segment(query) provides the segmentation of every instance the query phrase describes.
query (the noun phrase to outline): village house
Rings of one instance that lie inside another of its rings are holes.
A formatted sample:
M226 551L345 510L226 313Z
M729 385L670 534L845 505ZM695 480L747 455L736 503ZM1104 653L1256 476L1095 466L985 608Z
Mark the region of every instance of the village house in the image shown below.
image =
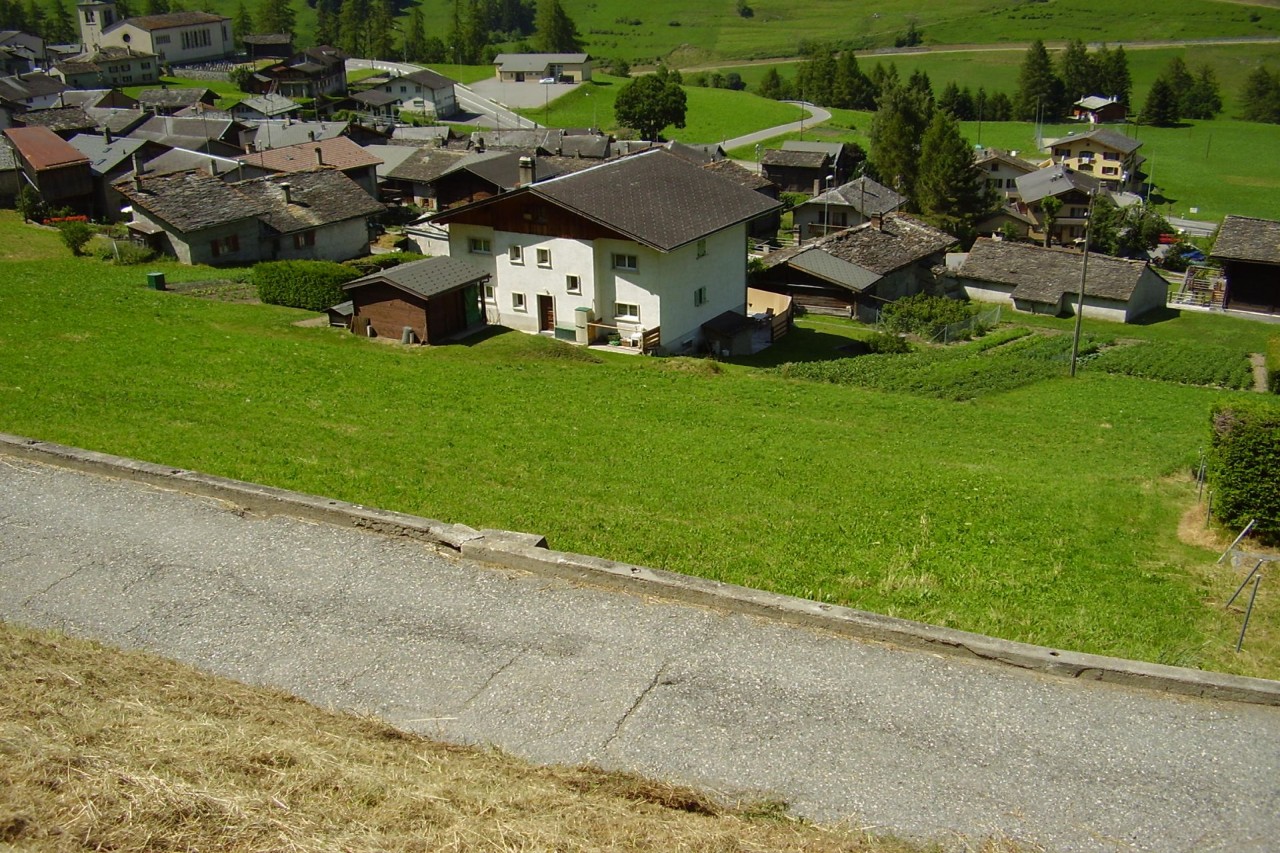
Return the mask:
M521 54L498 54L493 60L496 78L504 82L541 82L546 81L580 83L591 80L591 61L587 53L525 53Z
M55 63L51 72L68 86L77 89L113 88L122 86L151 85L160 80L160 65L156 54L140 52L128 47L102 47Z
M52 108L59 106L61 93L68 88L61 80L40 72L33 72L0 78L0 129L11 125L13 115L27 111Z
M450 256L468 259L494 277L483 291L487 321L532 333L539 332L585 343L611 337L622 345L649 351L692 352L704 341L703 324L727 311L746 312L746 234L749 221L776 212L780 204L660 149L607 162L435 214L430 221L448 226Z
M246 123L269 120L297 119L301 110L301 105L287 97L277 94L267 94L246 98L231 107L231 115L238 120Z
M158 115L171 115L190 108L206 108L211 109L217 104L218 96L210 88L188 87L171 88L163 87L143 90L138 93L137 99L140 108Z
M774 202L779 201L780 192L778 186L763 176L727 158L722 158L703 163L702 168L713 173L734 181L747 188L757 192ZM749 223L748 232L751 237L762 240L771 239L775 237L780 226L781 214L780 210L758 218Z
M978 238L956 271L955 279L970 299L1011 305L1018 311L1054 316L1073 315L1078 300L1084 254L1067 249L1042 247L1024 243ZM1083 310L1085 317L1128 323L1166 304L1169 285L1147 263L1091 254L1088 261Z
M1226 280L1226 291L1224 307L1240 310L1274 314L1280 313L1280 221L1232 215L1228 215L1223 221L1210 257L1222 263Z
M72 137L69 142L75 149L88 158L93 182L92 216L115 221L125 220L129 217L122 210L128 203L113 185L117 181L132 174L136 163L148 161L164 153L165 147L150 141L125 137L114 137L109 131L101 134L81 134Z
M240 39L251 63L261 59L268 59L272 58L284 60L289 58L295 53L293 36L289 33L264 33L243 35Z
M46 42L38 36L17 30L0 30L0 75L14 75L32 71L46 63Z
M255 153L239 155L237 159L246 165L277 173L291 173L311 171L318 169L330 169L340 171L362 188L372 198L378 198L377 166L381 163L380 159L345 136L338 136L327 139L295 145L278 147Z
M368 219L385 209L344 174L330 169L227 183L200 170L155 176L136 176L115 185L132 205L131 231L149 245L187 264L227 265L272 260L312 259L342 261L367 253L369 240Z
M257 71L252 78L255 91L263 94L271 92L293 99L318 99L324 97L339 98L345 96L348 92L345 71L346 54L334 47L323 45L310 48L293 55L285 61L270 65Z
M996 148L983 148L975 154L975 168L980 172L985 183L1008 203L1015 203L1023 200L1017 188L1017 179L1037 170L1039 166L1018 156L1016 151L1011 152Z
M956 242L956 238L906 214L891 213L881 217L873 216L868 223L831 234L815 241L775 251L761 258L762 271L754 277L753 287L792 296L797 306L812 313L833 314L874 322L883 304L932 289L935 283L934 269L944 264L945 250Z
M175 148L183 148L222 156L233 157L240 153L240 149L235 143L245 126L229 118L201 116L184 117L180 116L161 115L150 117L127 132L133 138L145 139Z
M376 88L384 96L392 96L395 100L381 103L384 108L390 105L399 109L441 118L451 117L458 112L454 81L428 69L423 69L410 74L391 77L388 82ZM354 96L357 101L362 101L363 94Z
M81 41L86 52L98 51L104 48L127 48L142 53L155 55L162 64L194 63L233 57L236 52L232 31L232 20L224 16L198 11L185 11L120 19L115 3L108 0L89 0L77 4Z
M839 186L847 182L857 165L847 147L842 143L809 142L790 140L783 143L782 149L767 149L760 161L762 173L784 192L795 192L816 195L831 187Z
M1050 243L1067 244L1083 239L1091 195L1103 191L1101 182L1090 175L1078 172L1065 165L1055 165L1017 177L1017 190L1021 198L1018 209L1032 216L1035 222L1028 234L1034 239L1043 240L1047 233ZM1057 215L1050 221L1044 205L1045 198L1057 198L1061 205Z
M1127 107L1121 102L1114 99L1095 95L1090 95L1073 103L1072 118L1078 120L1086 120L1093 124L1120 122L1124 121L1127 116Z
M801 240L812 240L849 227L856 226L901 209L908 202L905 197L865 176L843 185L835 187L793 208L793 224Z
M1145 158L1137 153L1142 143L1114 130L1103 128L1095 128L1046 143L1042 149L1050 152L1053 162L1097 179L1107 190L1135 192L1140 189L1145 175L1140 171Z
M51 206L65 206L87 216L91 211L93 186L89 159L47 127L8 128L3 132L13 147L16 163L21 173L20 178L35 190L44 204Z
M80 107L60 107L32 111L15 115L13 121L13 126L33 127L37 126L46 127L66 140L79 133L91 132L97 129L96 120Z

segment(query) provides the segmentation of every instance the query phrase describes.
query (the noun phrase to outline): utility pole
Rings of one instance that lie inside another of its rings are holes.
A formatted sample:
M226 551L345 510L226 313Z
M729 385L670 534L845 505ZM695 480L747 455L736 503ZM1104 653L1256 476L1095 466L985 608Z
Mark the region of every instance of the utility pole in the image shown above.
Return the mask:
M1092 214L1097 190L1091 190L1089 196L1089 202L1086 214L1084 249L1081 272L1070 365L1070 375L1073 379L1076 375L1079 346L1081 335L1086 283L1087 269L1089 254Z

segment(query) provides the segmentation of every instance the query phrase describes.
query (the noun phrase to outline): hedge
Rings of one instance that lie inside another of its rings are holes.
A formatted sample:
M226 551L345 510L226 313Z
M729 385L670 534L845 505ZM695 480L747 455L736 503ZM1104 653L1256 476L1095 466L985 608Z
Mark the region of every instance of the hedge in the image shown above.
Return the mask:
M299 260L258 263L253 269L251 280L263 302L314 311L322 311L347 299L341 285L359 277L358 271L337 262Z
M1268 387L1272 394L1280 394L1280 336L1274 336L1269 340L1266 355L1266 362Z
M1223 402L1216 405L1211 412L1211 432L1208 470L1215 516L1230 529L1243 529L1250 519L1255 520L1255 532L1265 541L1280 541L1280 406L1265 398L1256 400Z

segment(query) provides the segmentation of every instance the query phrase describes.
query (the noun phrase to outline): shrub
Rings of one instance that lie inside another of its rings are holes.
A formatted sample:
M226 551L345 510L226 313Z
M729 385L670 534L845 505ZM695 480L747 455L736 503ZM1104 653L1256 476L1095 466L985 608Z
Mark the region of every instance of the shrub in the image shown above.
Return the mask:
M360 276L391 268L401 264L424 259L427 256L414 252L397 251L391 253L372 255L343 262L342 266L347 266L356 270Z
M790 210L795 207L808 201L810 197L808 194L796 192L780 192L779 199L784 203L784 210Z
M910 352L912 348L906 339L898 335L882 333L877 333L866 340L869 352L881 354L901 354Z
M299 261L262 262L253 268L251 280L263 302L314 311L322 311L345 300L346 296L340 285L359 277L358 271L343 264L327 261Z
M1266 541L1280 540L1280 407L1265 398L1260 400L1239 400L1217 404L1212 410L1208 472L1213 494L1214 515L1231 529L1242 529L1250 519L1256 520L1254 530Z
M933 338L948 325L968 320L974 313L974 307L968 303L949 298L921 293L891 302L882 309L881 320L886 332L915 334L924 338Z
M1280 394L1280 336L1276 336L1269 339L1266 355L1267 381L1269 390L1275 394Z
M58 224L61 239L75 257L82 255L85 246L92 238L95 230L85 221L63 221Z
M130 241L118 241L115 245L113 255L115 262L120 265L136 265L150 262L158 256L154 250L146 246Z

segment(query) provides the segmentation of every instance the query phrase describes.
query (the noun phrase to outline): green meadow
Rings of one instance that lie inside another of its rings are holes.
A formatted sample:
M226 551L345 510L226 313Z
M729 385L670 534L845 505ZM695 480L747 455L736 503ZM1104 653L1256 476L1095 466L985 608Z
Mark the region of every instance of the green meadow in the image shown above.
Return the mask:
M992 384L963 403L924 394L784 377L772 364L831 359L865 328L830 318L805 319L780 349L735 364L590 353L534 336L497 331L451 347L407 348L359 339L341 331L292 325L310 314L277 307L209 301L144 288L146 270L161 269L177 282L227 274L165 263L125 268L70 256L51 231L24 225L0 213L0 292L9 320L0 329L0 430L471 525L542 532L552 546L1049 646L1267 676L1279 676L1280 609L1263 593L1243 655L1232 651L1241 615L1221 608L1238 577L1213 563L1217 556L1188 474L1207 438L1209 406L1238 392L1084 370L1076 381L1051 371L1021 385ZM1231 318L1171 312L1167 319L1143 327L1087 322L1090 336L1168 342L1195 341L1263 352L1276 327ZM1043 334L1067 331L1071 322L1041 319L1025 324Z

